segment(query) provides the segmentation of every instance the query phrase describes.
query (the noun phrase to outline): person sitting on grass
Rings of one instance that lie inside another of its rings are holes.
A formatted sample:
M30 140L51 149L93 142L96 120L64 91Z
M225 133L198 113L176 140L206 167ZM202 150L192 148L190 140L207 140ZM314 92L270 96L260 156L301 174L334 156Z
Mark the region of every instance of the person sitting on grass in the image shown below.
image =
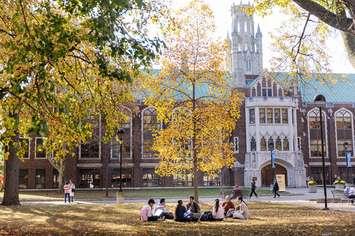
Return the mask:
M231 197L227 195L225 198L225 200L222 205L222 206L224 209L224 213L226 217L232 217L233 213L235 209L235 205L234 204L231 200Z
M200 211L201 211L199 204L196 202L193 196L190 196L189 198L189 202L186 207L188 212L193 214L193 218L199 219L201 215Z
M347 186L344 190L344 195L351 200L351 204L354 204L355 194L355 187L353 187Z
M241 219L245 220L249 218L249 212L248 207L244 200L242 196L241 195L238 199L239 206L235 209L237 209L233 214L233 218L237 219Z
M154 206L155 202L154 199L149 199L148 201L148 205L142 207L141 212L140 210L140 215L141 221L145 222L148 221L157 221L159 217L153 215L154 210Z
M220 203L219 199L217 199L216 198L215 203L212 209L212 216L214 220L223 220L224 218L224 214L225 210L221 204Z
M183 204L183 201L181 200L179 200L175 210L175 221L182 222L184 222L197 221L198 219L192 217L192 213L188 212L186 208Z
M161 200L160 198L160 202L155 209L154 215L159 217L160 218L170 219L174 219L174 216L172 212L171 211L170 213L166 207L165 200L163 197Z

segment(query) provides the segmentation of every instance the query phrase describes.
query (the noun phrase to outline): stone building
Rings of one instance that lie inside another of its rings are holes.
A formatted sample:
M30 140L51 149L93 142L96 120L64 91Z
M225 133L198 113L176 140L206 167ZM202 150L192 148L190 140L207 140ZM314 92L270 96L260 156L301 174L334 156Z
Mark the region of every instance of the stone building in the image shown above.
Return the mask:
M346 167L344 143L348 143L347 150L353 154L354 140L355 86L355 74L315 74L314 78L301 83L286 86L287 73L263 73L262 33L258 25L256 32L253 16L247 16L241 9L244 5L233 5L231 9L232 23L231 40L231 71L234 87L245 93L245 100L242 105L241 117L237 122L237 129L233 132L231 140L234 144L234 149L236 160L233 168L221 170L221 176L214 178L201 175L199 181L201 185L249 185L252 177L256 177L258 186L270 186L272 176L270 143L273 144L276 160L275 173L285 175L287 187L301 187L306 185L306 176L312 176L321 184L321 152L319 118L319 110L312 101L317 94L323 94L327 101L324 113L326 164L326 182L331 183L337 175L353 182L355 177L355 158L352 159L352 167ZM130 187L149 186L191 186L192 179L190 175L162 178L155 174L154 169L158 162L158 156L150 151L152 140L152 129L160 125L157 121L154 107L146 107L138 100L137 103L127 105L125 110L130 120L124 125L122 154L123 170L122 168L124 186ZM66 179L71 178L80 188L87 188L91 182L96 187L117 187L120 181L119 176L120 145L115 141L106 144L100 141L103 126L99 120L94 139L88 143L78 147L76 158L67 158L65 162L66 167L65 174ZM28 155L21 164L20 175L20 188L55 188L58 184L58 173L46 159L46 154L38 148L44 140L40 137L23 140L29 144ZM321 82L325 76L337 80L336 84Z

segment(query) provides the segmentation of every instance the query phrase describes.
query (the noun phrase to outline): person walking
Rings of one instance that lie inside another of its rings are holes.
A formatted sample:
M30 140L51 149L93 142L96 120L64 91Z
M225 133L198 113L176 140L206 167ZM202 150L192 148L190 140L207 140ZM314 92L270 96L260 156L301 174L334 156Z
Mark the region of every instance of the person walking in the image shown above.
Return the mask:
M70 188L70 198L71 202L74 202L75 189L75 185L70 178L69 182Z
M256 192L256 182L254 178L253 177L251 184L251 190L249 198L250 197L251 198L254 193L255 197L259 197L258 196Z
M276 196L280 197L280 194L278 193L279 189L279 186L277 181L275 181L273 187L273 194L274 194L273 198L276 198Z
M69 204L70 202L70 194L71 190L69 182L66 182L64 186L63 185L64 193L64 202L66 203L68 199Z

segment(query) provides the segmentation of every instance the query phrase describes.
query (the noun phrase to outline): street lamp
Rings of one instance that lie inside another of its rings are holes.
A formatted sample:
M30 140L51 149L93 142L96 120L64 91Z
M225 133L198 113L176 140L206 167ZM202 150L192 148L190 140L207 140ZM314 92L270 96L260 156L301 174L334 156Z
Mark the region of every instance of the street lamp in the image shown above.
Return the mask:
M120 157L119 161L120 159L119 165L120 181L119 188L119 192L122 192L122 165L123 153L122 148L123 150L123 139L124 129L120 128L122 129L119 129L117 133L120 134L121 138L120 147Z
M274 184L275 180L275 174L276 162L275 164L276 159L274 147L274 143L273 142L269 142L268 147L269 145L269 149L271 152L271 160L272 176L272 184Z
M347 173L347 179L348 183L352 182L348 179L350 179L349 175L350 177L349 171L351 167L351 151L348 150L348 144L346 141L344 144L345 157L346 161Z
M321 142L322 160L322 171L323 181L324 197L324 201L325 207L324 205L324 210L329 210L329 208L327 206L327 193L325 176L325 165L324 148L324 144L323 127L322 110L322 106L324 106L326 102L326 100L324 96L320 94L316 96L314 100L315 105L318 106L320 115L320 124Z

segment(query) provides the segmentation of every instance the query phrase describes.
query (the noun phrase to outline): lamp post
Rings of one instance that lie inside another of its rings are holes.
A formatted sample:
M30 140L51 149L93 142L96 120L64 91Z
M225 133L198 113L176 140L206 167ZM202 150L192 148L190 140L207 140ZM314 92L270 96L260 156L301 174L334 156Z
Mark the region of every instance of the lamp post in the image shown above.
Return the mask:
M119 188L119 192L122 192L122 165L123 153L122 148L123 150L123 140L124 128L123 130L122 128L118 130L118 134L120 134L121 135L120 150L119 168L120 179Z
M345 157L347 170L347 181L348 183L352 182L350 180L350 176L349 172L351 167L351 153L348 149L348 144L346 141L344 144Z
M326 102L326 100L324 96L320 94L321 95L317 95L314 100L315 105L317 105L319 109L320 117L320 127L321 141L321 145L322 163L322 172L323 180L324 198L324 203L325 205L323 210L329 210L329 208L327 206L327 193L326 182L325 177L326 179L325 170L325 165L324 148L324 144L323 127L322 110L322 106L324 106Z
M275 170L276 166L275 159L276 159L275 154L274 145L271 141L268 145L269 147L269 149L271 153L270 158L271 156L271 160L272 176L272 184L274 184L275 180Z

